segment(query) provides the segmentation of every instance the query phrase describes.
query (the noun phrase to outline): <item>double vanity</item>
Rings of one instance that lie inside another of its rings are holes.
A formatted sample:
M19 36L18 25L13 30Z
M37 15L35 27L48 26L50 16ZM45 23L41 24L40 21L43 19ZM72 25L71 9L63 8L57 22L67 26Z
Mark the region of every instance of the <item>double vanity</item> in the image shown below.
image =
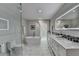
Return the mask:
M77 42L75 41L76 42L69 40L71 39L65 38L64 39L61 35L61 34L56 35L54 32L51 36L51 34L48 34L48 47L51 54L51 55L60 56L79 56L79 44L77 40ZM74 38L73 37L73 39L74 39ZM78 38L77 37L77 39L78 39Z
M75 7L65 13L61 15L57 18L56 17L55 24L51 25L53 26L53 29L49 31L53 33L51 35L49 32L48 37L48 44L49 46L48 47L51 54L52 56L52 54L58 56L79 56L79 5Z

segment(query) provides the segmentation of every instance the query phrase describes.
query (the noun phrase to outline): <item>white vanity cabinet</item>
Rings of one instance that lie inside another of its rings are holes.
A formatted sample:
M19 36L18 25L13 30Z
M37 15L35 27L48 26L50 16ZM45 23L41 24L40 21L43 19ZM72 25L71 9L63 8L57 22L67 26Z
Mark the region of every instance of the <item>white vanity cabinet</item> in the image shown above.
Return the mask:
M52 41L50 37L48 36L47 40L48 44L48 48L50 52L51 55L53 55L52 45Z
M57 35L51 35L53 36L49 35L48 36L48 46L50 47L49 52L50 50L51 54L54 54L56 56L79 56L79 43L75 43L70 41L63 38L59 38L55 36ZM52 53L52 51L53 51L53 52Z
M54 39L50 38L49 40L51 41L49 42L50 45L49 45L53 51L54 54L57 56L65 56L66 55L66 50L59 44ZM52 42L52 43L51 42ZM51 43L51 44L50 43Z
M56 56L65 56L66 54L66 49L63 48L65 47L62 47L59 43L54 40L55 41L54 45L55 44L54 48L56 45L56 52L55 50L56 54L55 52Z

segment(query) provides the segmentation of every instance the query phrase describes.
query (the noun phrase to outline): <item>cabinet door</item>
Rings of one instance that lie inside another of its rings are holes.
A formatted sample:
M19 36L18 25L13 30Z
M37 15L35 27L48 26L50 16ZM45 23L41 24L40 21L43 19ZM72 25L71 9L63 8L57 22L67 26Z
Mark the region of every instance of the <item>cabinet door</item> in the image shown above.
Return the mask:
M57 42L53 39L52 40L52 48L55 54L56 56L58 52Z
M53 44L52 42L52 48L56 56L65 56L66 55L66 51L63 46L60 45L57 41L53 40L52 39Z
M58 51L57 54L59 56L66 56L66 49L63 48L65 47L61 46L58 42L57 45L58 48L57 51Z
M52 40L49 36L48 40L48 44L51 48L52 46Z
M50 52L51 56L55 56L55 54L52 48L53 47L48 46L48 48Z

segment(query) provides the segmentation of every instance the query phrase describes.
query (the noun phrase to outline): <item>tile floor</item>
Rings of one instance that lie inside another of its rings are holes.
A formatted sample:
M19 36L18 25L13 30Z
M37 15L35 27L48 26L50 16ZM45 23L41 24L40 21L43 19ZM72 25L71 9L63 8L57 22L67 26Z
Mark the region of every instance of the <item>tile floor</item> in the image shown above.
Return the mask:
M50 54L48 50L47 49L43 49L39 46L35 46L31 47L27 46L23 48L23 56L50 56Z
M23 56L51 56L51 55L48 49L46 40L41 40L41 44L38 46L33 46L23 45ZM44 38L43 37L43 39L44 39Z
M47 40L43 40L46 38L42 38L44 39L41 39L40 45L35 45L31 46L22 44L22 50L21 47L16 47L16 50L10 55L13 56L51 56L51 55L48 49ZM0 54L3 56L4 55L4 57L6 55L8 55L6 54Z

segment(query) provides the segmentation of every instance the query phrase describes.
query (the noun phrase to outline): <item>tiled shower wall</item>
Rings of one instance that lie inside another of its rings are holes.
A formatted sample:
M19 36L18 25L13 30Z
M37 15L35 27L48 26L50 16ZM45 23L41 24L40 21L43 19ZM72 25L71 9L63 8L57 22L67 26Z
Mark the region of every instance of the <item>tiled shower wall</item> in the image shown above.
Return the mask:
M20 14L18 8L18 4L14 4L10 3L12 4L5 3L4 4L0 4L0 18L3 18L8 20L9 22L9 30L0 30L0 44L4 43L5 44L7 42L11 42L12 44L14 40L16 42L14 43L21 44L21 33L20 28L21 30L20 23Z

